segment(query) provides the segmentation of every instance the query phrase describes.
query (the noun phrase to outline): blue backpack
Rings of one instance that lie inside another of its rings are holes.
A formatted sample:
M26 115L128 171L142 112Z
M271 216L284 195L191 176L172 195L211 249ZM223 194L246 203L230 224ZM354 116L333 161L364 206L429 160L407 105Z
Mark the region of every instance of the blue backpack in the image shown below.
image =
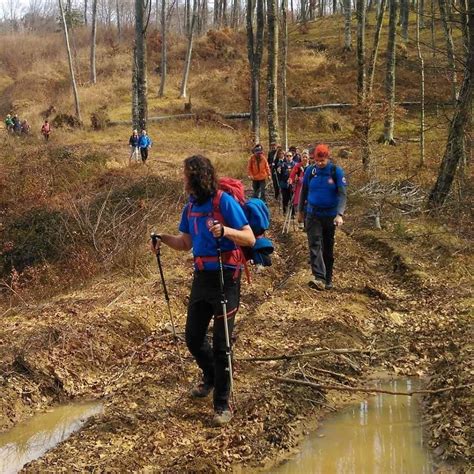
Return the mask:
M241 247L246 260L247 261L251 260L255 264L266 266L271 266L272 262L270 256L274 250L272 241L264 235L265 231L270 227L270 215L269 210L265 202L257 198L252 198L245 201L244 187L241 181L233 178L221 178L219 181L219 189L231 195L241 206L246 216L250 226L256 238L256 244L252 247Z

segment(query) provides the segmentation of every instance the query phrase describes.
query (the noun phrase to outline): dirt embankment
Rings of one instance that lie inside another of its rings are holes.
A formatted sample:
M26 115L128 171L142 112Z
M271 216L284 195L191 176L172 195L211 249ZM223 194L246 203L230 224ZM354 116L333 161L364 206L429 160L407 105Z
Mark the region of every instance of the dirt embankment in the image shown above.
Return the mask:
M252 285L244 283L242 302L235 333L235 389L236 415L231 425L219 430L211 426L212 408L208 400L196 404L186 394L199 375L181 340L178 347L184 363L182 372L177 349L166 326L168 315L152 257L140 278L111 277L37 307L9 310L0 329L2 372L1 429L6 429L35 410L52 402L79 397L105 398L105 414L37 461L30 464L26 471L50 470L79 471L96 468L129 471L148 468L165 472L219 472L239 465L260 467L288 454L297 443L305 429L326 413L351 399L345 393L284 385L275 381L272 376L306 377L320 383L360 385L373 367L383 367L395 373L430 376L429 389L466 384L467 342L466 292L449 283L440 289L438 279L411 278L411 267L393 263L405 258L398 250L369 235L338 233L334 292L312 292L306 285L309 276L305 235L297 230L286 236L280 236L281 219L275 210L273 236L278 245L273 267L253 277ZM469 461L470 436L468 414L469 391L464 389L426 397L426 413L434 447L441 446L436 453L449 459ZM173 313L182 333L191 272L186 256L165 250L163 257ZM315 351L321 348L350 348L362 351L348 355L329 353L316 357L263 361L243 360ZM376 351L392 346L388 352Z

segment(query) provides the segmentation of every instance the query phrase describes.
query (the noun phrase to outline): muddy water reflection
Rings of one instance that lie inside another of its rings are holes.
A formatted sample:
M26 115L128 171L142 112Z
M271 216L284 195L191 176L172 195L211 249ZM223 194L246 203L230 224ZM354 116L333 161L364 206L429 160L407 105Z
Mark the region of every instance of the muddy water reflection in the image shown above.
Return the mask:
M417 400L411 397L379 394L359 404L352 406L324 423L321 429L306 439L298 456L271 472L281 474L331 474L340 473L369 474L373 473L388 474L410 473L417 474L431 473L433 469L431 460L423 445L423 435L418 413ZM419 384L418 380L397 379L377 386L393 391L408 391L415 390Z
M47 412L36 415L29 420L16 426L8 432L0 434L0 473L5 474L16 473L27 463L42 456L47 451L81 428L89 417L101 413L103 408L101 403L80 403L56 407Z

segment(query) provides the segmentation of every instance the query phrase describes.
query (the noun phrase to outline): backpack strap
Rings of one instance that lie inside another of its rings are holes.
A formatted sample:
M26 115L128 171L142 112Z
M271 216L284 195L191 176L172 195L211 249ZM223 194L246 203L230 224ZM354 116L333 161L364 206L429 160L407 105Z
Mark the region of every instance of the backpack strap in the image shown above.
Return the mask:
M223 191L219 189L214 196L212 201L213 209L213 219L218 221L224 225L225 225L225 221L220 208L220 202L222 197ZM237 277L243 264L246 275L249 285L251 282L250 274L245 256L241 246L237 245L238 261L235 274Z

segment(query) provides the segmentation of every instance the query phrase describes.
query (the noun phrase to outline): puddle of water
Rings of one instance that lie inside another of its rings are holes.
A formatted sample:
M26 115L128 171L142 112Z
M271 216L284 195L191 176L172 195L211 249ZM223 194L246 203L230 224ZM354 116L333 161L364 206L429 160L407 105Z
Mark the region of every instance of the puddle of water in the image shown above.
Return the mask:
M79 403L55 407L48 412L35 415L31 419L19 424L7 432L0 434L0 474L10 474L18 472L25 464L40 457L47 451L70 436L74 432L81 428L89 417L102 413L103 407L101 403L92 402L88 403Z
M277 474L396 474L402 473L411 474L425 474L433 472L433 464L428 452L424 449L423 434L418 412L417 401L413 397L378 394L356 405L352 406L324 422L322 427L304 441L301 451L296 457L270 472ZM421 384L415 379L397 379L388 383L378 384L378 386L391 391L413 391Z

